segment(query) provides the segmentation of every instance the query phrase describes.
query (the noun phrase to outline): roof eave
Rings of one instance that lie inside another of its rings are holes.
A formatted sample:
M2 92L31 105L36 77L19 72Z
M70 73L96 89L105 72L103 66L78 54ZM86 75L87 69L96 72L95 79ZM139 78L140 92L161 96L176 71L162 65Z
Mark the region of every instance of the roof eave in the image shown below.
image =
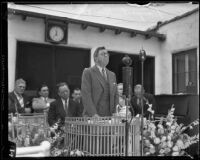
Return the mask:
M137 34L140 34L146 37L155 37L159 39L160 40L164 40L166 39L166 35L165 34L161 34L150 31L143 31L127 28L116 26L109 25L92 22L82 20L74 19L66 17L62 17L56 16L40 13L27 11L21 10L16 9L8 8L8 13L12 14L25 16L30 17L40 18L47 19L55 19L59 20L64 21L67 23L72 23L90 26L100 28L100 31L102 28L107 29L108 29L116 31L116 30L118 31L125 32Z

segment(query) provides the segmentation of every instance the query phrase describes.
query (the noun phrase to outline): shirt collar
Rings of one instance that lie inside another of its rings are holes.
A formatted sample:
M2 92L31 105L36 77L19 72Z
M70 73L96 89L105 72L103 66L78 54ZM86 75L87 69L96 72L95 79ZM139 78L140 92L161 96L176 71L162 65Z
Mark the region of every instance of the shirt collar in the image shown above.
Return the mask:
M63 105L65 105L65 100L61 98ZM69 103L69 97L67 100L67 106Z
M97 65L96 65L100 72L102 73L102 69L103 69L101 66ZM104 66L105 73L106 71L105 67Z
M22 95L17 94L14 90L14 94L16 95L17 99L19 99L23 98Z

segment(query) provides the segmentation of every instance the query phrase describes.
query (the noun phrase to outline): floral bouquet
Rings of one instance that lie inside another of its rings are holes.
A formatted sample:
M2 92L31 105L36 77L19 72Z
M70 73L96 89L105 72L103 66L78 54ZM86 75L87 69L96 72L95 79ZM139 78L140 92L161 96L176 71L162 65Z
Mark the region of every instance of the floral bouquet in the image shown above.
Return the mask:
M144 146L143 150L144 155L149 156L147 155L156 156L182 156L186 155L191 157L185 150L193 144L198 142L199 140L199 132L197 135L191 136L190 136L184 132L188 129L193 129L193 127L199 124L199 119L196 120L189 124L190 125L184 126L183 124L179 124L178 125L177 120L174 116L174 111L175 109L172 104L171 110L170 109L166 118L160 118L162 119L153 121L149 120L145 121L144 126L144 132L143 130L144 140L143 142Z

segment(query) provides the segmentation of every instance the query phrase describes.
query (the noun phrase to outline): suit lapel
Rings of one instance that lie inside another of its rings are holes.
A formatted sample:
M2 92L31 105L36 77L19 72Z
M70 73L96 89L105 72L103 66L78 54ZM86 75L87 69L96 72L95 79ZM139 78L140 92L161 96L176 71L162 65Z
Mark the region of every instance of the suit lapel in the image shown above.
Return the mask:
M112 91L114 87L113 88L114 84L112 83L114 83L112 74L110 72L107 68L106 71L108 79L110 90L110 94L112 94L114 92Z
M103 87L104 86L103 81L105 81L102 76L99 70L96 65L91 69L94 71L94 72L97 78L102 86Z
M62 115L66 114L63 104L61 98L59 98L58 102L58 106L60 106L59 109L61 114L64 114Z

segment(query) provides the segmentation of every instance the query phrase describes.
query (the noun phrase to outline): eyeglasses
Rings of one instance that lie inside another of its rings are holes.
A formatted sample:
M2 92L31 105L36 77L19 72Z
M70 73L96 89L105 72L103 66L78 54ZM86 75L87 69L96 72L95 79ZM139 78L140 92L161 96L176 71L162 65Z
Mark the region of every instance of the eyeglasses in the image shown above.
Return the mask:
M101 52L103 53L99 53L99 55L105 56L109 56L109 53L107 52Z

